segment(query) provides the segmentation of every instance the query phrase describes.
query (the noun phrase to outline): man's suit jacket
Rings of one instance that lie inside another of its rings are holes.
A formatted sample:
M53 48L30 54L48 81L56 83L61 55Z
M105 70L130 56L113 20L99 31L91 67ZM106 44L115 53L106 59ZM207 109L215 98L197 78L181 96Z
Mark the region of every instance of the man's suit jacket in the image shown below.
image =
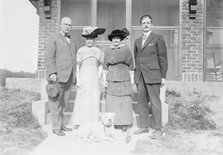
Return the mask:
M73 79L75 83L75 81L76 75L75 77L76 69L76 46L72 38L70 38L70 45L68 41L61 32L57 32L56 34L49 39L47 48L46 53L46 63L48 76L49 76L54 73L58 74L57 75L58 82L67 82L71 74L72 69L73 71Z
M139 38L135 40L134 50L135 64L134 82L137 84L139 83L139 79L142 72L142 74L144 79L147 84L161 83L161 78L166 78L167 68L168 68L167 53L165 42L162 36L155 34L152 31L149 36L145 42L143 48L142 45L142 36Z

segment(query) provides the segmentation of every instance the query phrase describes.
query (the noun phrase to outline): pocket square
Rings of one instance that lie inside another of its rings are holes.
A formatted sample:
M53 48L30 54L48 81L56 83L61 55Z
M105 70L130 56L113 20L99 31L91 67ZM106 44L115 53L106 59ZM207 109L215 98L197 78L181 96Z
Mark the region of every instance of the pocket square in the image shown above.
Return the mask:
M148 46L153 46L155 44L148 44Z

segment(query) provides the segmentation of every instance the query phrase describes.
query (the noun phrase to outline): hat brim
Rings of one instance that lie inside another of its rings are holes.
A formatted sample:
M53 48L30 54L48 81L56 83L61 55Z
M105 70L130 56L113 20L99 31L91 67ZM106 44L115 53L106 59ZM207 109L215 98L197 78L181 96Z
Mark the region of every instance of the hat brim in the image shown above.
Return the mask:
M49 97L53 98L57 98L58 97L60 92L59 91L59 87L57 83L53 83L51 84L47 84L46 86L46 90Z
M105 29L103 28L98 28L93 31L94 32L99 35L103 34L105 31Z
M99 28L95 29L92 33L91 31L91 34L81 34L83 37L88 38L97 38L97 36L102 34L106 31L105 30L104 28Z
M93 33L86 35L82 34L81 33L82 37L87 38L97 38L97 34L91 34Z
M125 37L124 33L120 33L118 34L112 34L108 35L108 40L111 41L112 41L112 38L117 37L119 37L121 41L125 38Z

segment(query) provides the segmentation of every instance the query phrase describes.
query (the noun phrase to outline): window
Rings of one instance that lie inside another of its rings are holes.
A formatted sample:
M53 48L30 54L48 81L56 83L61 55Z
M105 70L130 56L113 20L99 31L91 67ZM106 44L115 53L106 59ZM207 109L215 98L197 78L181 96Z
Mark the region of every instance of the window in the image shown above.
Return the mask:
M61 3L61 17L67 16L72 18L72 28L71 33L75 40L77 44L78 48L84 45L84 38L81 37L83 26L87 26L92 25L93 21L92 16L92 0L62 0Z
M126 0L97 0L97 25L100 27L106 28L106 32L102 35L104 36L100 36L99 40L107 40L107 36L111 33L112 30L117 29L121 29L125 27L126 27Z
M206 42L205 61L205 80L210 81L223 81L223 1L217 0L207 0L206 3L206 11L207 15L206 22Z
M153 20L153 24L156 26L178 26L178 18L179 4L179 0L132 0L132 25L137 26L137 25L140 26L139 20L142 15L149 14L152 16Z
M66 16L70 16L73 22L72 33L79 47L84 46L84 39L81 34L83 27L88 25L102 27L106 28L106 32L98 37L96 43L102 50L111 43L106 39L113 29L121 29L125 27L129 29L131 34L129 38L126 42L129 47L133 49L135 39L139 37L142 34L139 20L142 15L146 14L150 14L153 19L153 31L158 34L160 34L164 37L166 44L168 52L168 65L167 80L179 80L179 52L178 41L179 29L178 25L179 21L178 19L179 15L179 0L113 0L61 0L61 17Z

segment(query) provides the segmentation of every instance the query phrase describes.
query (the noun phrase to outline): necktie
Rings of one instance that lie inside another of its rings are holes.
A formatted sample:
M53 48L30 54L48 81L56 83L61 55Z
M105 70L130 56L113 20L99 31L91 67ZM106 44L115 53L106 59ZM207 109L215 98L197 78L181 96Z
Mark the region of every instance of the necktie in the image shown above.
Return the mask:
M142 47L143 47L146 40L147 36L146 34L143 34L142 41Z

